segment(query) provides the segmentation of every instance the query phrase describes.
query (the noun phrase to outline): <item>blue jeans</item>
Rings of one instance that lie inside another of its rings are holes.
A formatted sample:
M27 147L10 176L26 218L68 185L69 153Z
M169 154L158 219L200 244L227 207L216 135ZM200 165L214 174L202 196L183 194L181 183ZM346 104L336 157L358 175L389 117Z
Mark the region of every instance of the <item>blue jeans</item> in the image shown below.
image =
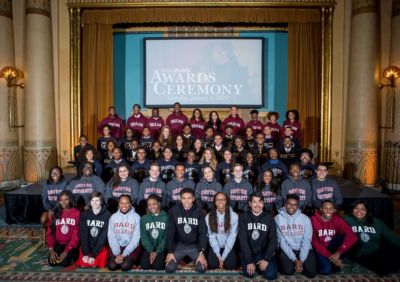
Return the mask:
M276 279L278 274L278 270L276 261L275 256L269 261L269 262L267 267L265 271L261 273L264 277L265 279L270 280L274 280ZM244 257L243 253L240 253L240 258L242 266L242 270L245 277L250 278L251 278L255 275L250 275L247 271L247 264L249 264L244 261ZM257 264L260 260L264 259L264 252L260 252L260 253L253 255L252 260L250 263L254 263L256 265L256 269L258 268Z
M332 273L332 271L337 267L332 264L332 262L327 257L323 256L317 252L316 251L316 256L318 267L318 273L325 275L328 275ZM344 240L345 236L341 234L334 237L329 244L327 248L332 254L336 252L342 244Z

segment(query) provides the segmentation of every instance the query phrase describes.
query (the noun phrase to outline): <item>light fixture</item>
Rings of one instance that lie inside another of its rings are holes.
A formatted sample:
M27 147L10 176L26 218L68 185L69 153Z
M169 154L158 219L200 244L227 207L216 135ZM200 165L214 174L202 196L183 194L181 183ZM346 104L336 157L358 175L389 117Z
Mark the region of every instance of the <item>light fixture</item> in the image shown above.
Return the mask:
M12 128L24 127L24 125L19 125L15 123L17 119L17 106L16 91L16 87L24 88L25 85L22 83L18 83L19 80L24 78L23 72L11 66L6 66L1 69L0 74L0 78L4 78L7 82L7 86L9 90L8 93L8 109L9 123L9 127Z
M389 106L390 114L390 125L388 126L380 126L380 128L391 129L395 128L394 127L394 121L395 117L394 113L395 101L396 79L400 77L400 68L392 65L385 68L383 72L383 77L390 81L388 82L390 83L383 84L385 83L379 83L377 88L381 89L385 87L389 87L390 89L389 94L390 92L390 99L391 99L388 106Z
M11 66L5 66L0 72L0 76L1 78L5 78L7 82L7 86L10 87L19 87L24 88L24 84L22 83L17 83L19 79L23 79L24 77L23 72Z

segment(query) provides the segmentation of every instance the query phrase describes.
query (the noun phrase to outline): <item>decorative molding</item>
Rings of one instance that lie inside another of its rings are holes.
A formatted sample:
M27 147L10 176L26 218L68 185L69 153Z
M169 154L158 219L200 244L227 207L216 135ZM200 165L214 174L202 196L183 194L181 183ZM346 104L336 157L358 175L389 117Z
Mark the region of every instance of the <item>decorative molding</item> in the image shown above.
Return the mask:
M13 148L16 147L18 148L19 146L19 142L16 140L0 140L0 148L11 147Z
M396 17L396 16L400 15L400 0L393 0L392 5L392 17Z
M373 150L362 150L346 148L345 157L345 161L344 176L349 179L356 183L360 183L366 185L373 185L377 183L378 169L377 171L378 158L377 149Z
M7 17L11 19L13 18L12 13L12 1L10 0L0 0L0 16L1 16Z
M213 0L215 1L207 0L194 0L190 1L184 0L176 0L172 1L168 0L135 0L131 1L123 0L69 0L67 4L70 7L106 8L108 7L119 8L146 6L156 7L159 6L183 6L187 7L206 6L252 6L275 7L308 7L333 6L337 3L333 0L288 0L284 1L274 0L270 0L266 1L262 0Z
M25 148L55 148L56 146L56 141L52 141L38 140L35 141L25 140L24 145Z
M346 144L346 148L350 149L365 150L377 150L378 145L377 142L373 141L347 141Z
M36 149L30 149L24 148L24 165L25 179L29 182L37 182L48 178L48 172L53 166L57 164L57 154L55 148L44 149L46 148Z
M28 14L38 14L50 17L51 8L50 5L50 0L25 0L25 13Z
M1 148L0 151L0 182L11 181L19 179L21 175L20 158L19 147L15 147L17 148Z
M377 4L377 0L353 0L352 3L352 16L355 16L359 14L368 13L376 13L378 5Z

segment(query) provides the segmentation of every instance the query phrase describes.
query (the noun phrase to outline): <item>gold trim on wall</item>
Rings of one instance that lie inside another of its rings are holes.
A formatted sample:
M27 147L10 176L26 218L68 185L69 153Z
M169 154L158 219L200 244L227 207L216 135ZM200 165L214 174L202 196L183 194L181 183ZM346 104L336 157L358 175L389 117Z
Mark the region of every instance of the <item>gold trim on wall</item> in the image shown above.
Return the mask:
M81 8L69 8L70 24L70 110L71 114L70 119L71 128L70 141L70 159L74 160L73 148L78 140L81 133L81 71L80 73L81 67Z
M332 115L331 111L332 97L332 47L333 43L332 39L333 23L333 7L322 7L321 10L322 54L322 59L321 91L321 112L320 116L321 120L320 153L320 161L331 161L331 135Z

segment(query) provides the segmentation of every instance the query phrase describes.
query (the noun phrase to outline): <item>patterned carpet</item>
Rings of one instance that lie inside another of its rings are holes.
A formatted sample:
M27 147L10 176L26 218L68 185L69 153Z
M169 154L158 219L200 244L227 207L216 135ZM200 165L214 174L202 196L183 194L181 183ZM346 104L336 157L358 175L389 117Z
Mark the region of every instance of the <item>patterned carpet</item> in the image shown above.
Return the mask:
M195 281L209 282L250 281L266 281L257 275L254 279L246 279L241 275L239 271L209 271L204 274L198 274L191 268L183 269L172 275L166 273L162 271L145 271L137 268L127 272L111 272L105 269L81 269L75 266L71 266L66 268L48 266L47 261L48 250L43 244L42 238L43 234L40 228L34 227L0 227L0 281L83 281L87 282L92 281ZM319 276L311 280L301 275L287 276L280 275L276 281L400 281L400 275L393 275L384 278L380 278L356 265L346 265L341 272L330 276Z

